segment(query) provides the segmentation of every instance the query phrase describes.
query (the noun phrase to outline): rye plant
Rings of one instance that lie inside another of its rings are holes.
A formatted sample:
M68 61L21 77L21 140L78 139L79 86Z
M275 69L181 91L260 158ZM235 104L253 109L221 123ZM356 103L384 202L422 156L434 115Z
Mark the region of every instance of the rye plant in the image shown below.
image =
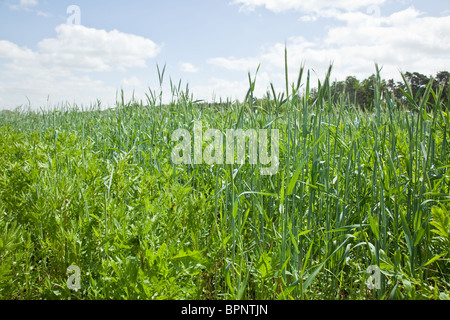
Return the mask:
M89 108L65 105L38 111L22 109L0 115L0 299L427 299L448 299L450 287L449 249L450 243L449 110L448 99L430 83L422 96L414 96L406 78L403 99L398 99L382 89L380 70L377 65L371 108L364 110L344 93L337 97L330 83L331 65L324 79L311 84L310 72L301 65L296 82L289 83L286 52L286 79L284 92L277 92L272 84L263 100L256 100L254 94L258 82L257 73L249 75L249 89L243 102L229 100L210 103L194 100L189 88L170 80L171 100L165 105L162 100L165 68L157 68L160 90L147 92L146 101L125 101L122 91L114 107L106 108L99 102ZM174 164L171 160L173 132L179 128L194 132L195 121L203 122L203 130L218 129L226 136L226 129L279 129L279 169L275 175L261 175L262 163L250 164L248 155L244 164ZM81 269L81 290L75 291L67 287L67 268L74 263ZM379 286L371 289L367 284L369 267L376 267L380 272Z

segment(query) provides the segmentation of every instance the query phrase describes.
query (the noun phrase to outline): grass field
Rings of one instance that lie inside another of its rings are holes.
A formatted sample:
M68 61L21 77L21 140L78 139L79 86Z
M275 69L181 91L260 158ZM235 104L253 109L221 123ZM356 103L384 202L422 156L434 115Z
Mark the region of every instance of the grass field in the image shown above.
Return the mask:
M162 104L159 91L149 91L146 102L120 100L116 108L105 110L95 106L82 111L73 106L38 112L27 110L0 113L0 299L362 299L449 299L450 295L450 130L450 101L428 86L422 99L413 97L407 89L401 102L380 91L380 75L376 79L372 108L364 112L343 95L334 104L329 75L319 83L317 95L312 96L308 72L302 69L293 85L286 81L286 92L269 91L265 103L255 104L253 97L254 78L249 76L249 91L244 102L226 101L212 105L193 100L189 90L172 85L172 103ZM171 159L173 132L179 128L193 132L194 121L202 121L204 129L279 129L279 169L276 175L261 175L261 164L174 165ZM81 273L79 290L69 289L67 267L77 265ZM378 279L367 272L370 268L380 271Z

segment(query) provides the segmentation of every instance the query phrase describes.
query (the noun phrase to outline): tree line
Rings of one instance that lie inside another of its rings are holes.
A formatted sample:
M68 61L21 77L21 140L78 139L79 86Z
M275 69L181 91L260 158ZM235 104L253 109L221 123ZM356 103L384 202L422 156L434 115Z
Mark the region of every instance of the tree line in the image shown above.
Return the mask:
M388 96L396 102L397 106L405 106L408 102L406 95L409 91L407 86L409 85L412 93L412 98L416 101L420 101L423 97L431 80L433 93L428 96L428 105L431 106L435 104L435 99L441 89L440 100L444 105L443 108L446 109L450 107L449 83L450 77L450 72L446 71L440 71L434 76L427 76L417 72L407 72L403 74L405 81L397 82L392 79L387 80L383 79L380 82L380 88L383 99ZM331 95L332 104L339 104L341 98L347 98L349 102L367 111L372 109L373 105L375 87L377 84L377 76L374 74L361 81L354 76L348 76L344 81L335 81L330 83ZM269 93L261 99L253 98L253 104L256 108L261 107L264 109L268 109L268 97ZM319 94L317 88L311 88L309 96L311 104L316 100Z
M359 106L365 110L369 110L372 108L375 86L377 82L376 75L374 74L361 81L352 75L348 77L343 81L334 81L331 86L333 94L333 102L338 102L341 96L348 97L352 103ZM410 86L413 98L417 101L422 99L428 85L432 80L432 89L436 95L442 89L441 97L441 101L448 105L449 97L449 87L450 73L447 71L440 71L434 76L427 76L417 72L408 72L404 73L404 78ZM381 91L383 95L388 95L400 103L406 102L406 97L404 93L409 91L405 82L396 82L392 79L386 80L381 80ZM428 98L431 105L434 104L435 96L431 94Z

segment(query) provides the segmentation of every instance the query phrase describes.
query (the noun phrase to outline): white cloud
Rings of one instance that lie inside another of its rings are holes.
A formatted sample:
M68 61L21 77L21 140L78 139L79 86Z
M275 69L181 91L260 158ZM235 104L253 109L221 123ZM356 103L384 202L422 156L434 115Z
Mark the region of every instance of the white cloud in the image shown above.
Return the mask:
M68 25L64 24L56 27L57 37L50 39L44 39L38 44L39 52L43 64L55 66L56 65L66 68L84 71L106 71L114 69L124 70L131 67L146 67L146 59L153 58L159 53L161 48L152 41L143 37L130 34L123 33L116 30L108 31L89 28L79 25Z
M0 109L6 108L11 110L21 105L28 106L28 99L31 103L32 108L36 109L49 107L56 107L58 104L67 102L73 104L88 106L92 103L95 103L99 98L108 97L111 101L101 101L107 104L111 104L114 102L116 89L115 87L109 86L100 80L93 79L88 76L81 76L69 75L65 77L61 77L52 75L46 75L44 70L38 73L32 73L27 77L23 77L11 78L6 80L0 79L0 86L5 91L2 93L3 99Z
M264 7L268 10L275 12L281 12L289 10L295 10L305 12L318 12L329 9L354 10L370 6L383 4L386 0L319 0L315 1L307 0L233 0L232 4L239 5L241 11L252 11L259 7Z
M400 79L399 68L403 71L415 71L428 75L433 75L438 71L450 69L450 16L428 17L413 7L409 8L385 17L361 12L349 12L337 14L336 19L342 21L344 25L330 27L326 35L320 39L309 40L300 36L291 38L287 41L289 70L293 73L289 77L291 82L295 81L300 65L305 64L306 68L314 71L322 79L331 62L333 64L333 77L341 79L351 75L363 78L375 73L375 62L383 67L382 74L384 78ZM285 43L276 43L271 46L263 49L261 54L257 57L237 58L215 58L209 60L219 65L231 68L244 70L248 67L244 61L261 61L261 70L275 72L283 72Z
M0 58L7 59L11 61L8 65L9 69L17 71L21 69L28 70L30 64L40 68L44 67L54 70L93 72L98 71L124 70L134 67L146 68L146 59L155 58L162 48L150 40L139 36L124 33L114 30L109 32L77 25L61 25L56 28L57 38L45 39L38 43L38 51L33 51L25 47L20 47L10 41L0 40Z
M252 71L257 69L259 63L258 59L254 58L239 58L231 57L227 58L221 57L211 58L207 60L207 63L219 67L224 68L228 70L241 71Z
M107 84L103 81L87 75L96 72L109 72L117 70L123 74L130 68L145 68L147 60L156 56L161 48L152 41L143 37L120 32L116 30L110 31L100 30L74 25L61 25L56 28L56 38L42 40L37 45L37 50L32 50L26 47L21 47L9 41L0 40L0 59L6 59L4 65L0 67L0 87L4 89L2 107L13 108L20 104L26 103L27 96L35 106L41 106L46 104L46 99L49 94L55 102L73 98L80 103L95 102L97 98L108 96L114 101L116 87ZM140 84L138 78L132 77L117 82L117 85L135 86ZM95 77L102 77L99 73Z
M181 64L180 62L180 69L182 72L191 73L195 73L199 71L200 70L191 63L186 62L182 62Z
M198 84L190 85L191 90L195 96L196 99L201 99L209 101L214 100L218 103L219 98L226 99L237 100L243 101L249 88L249 81L243 76L241 80L232 80L215 77L208 79L207 84ZM265 72L260 72L256 77L256 82L254 94L255 97L261 97L268 91L271 80L269 74ZM252 80L254 80L254 71L252 74Z
M0 58L5 59L9 59L19 61L34 59L35 57L35 53L31 50L25 47L21 48L15 44L11 42L4 40L0 40Z

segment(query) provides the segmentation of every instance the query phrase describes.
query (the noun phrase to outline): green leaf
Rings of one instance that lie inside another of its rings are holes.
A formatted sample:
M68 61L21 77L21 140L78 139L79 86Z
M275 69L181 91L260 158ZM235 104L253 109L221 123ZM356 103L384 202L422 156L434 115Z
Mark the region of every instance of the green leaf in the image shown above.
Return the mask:
M296 253L299 253L298 244L297 246L297 241L294 236L291 229L289 231L291 239L291 241L294 246Z
M307 234L311 232L313 230L307 230L300 232L298 235L299 237Z
M338 251L339 251L342 246L347 242L348 238L340 244L338 248L323 261L314 271L308 278L305 282L303 286L303 292L307 291L306 290L312 282L323 267L328 260Z
M232 215L235 219L237 217L238 205L239 202L238 199L237 199L234 204L232 214Z
M288 196L292 195L295 184L296 183L301 172L305 163L308 158L310 151L308 150L302 161L297 167L293 175L290 180L289 185L288 183L287 194ZM323 133L317 140L311 148L313 150L316 145L323 139L324 135Z
M315 241L312 241L306 256L304 260L303 262L302 260L303 265L302 274L304 274L306 269L306 267L308 263L311 253L314 242Z
M418 233L417 232L416 238L414 242L414 246L417 246L420 241L422 238L424 234L425 229L421 228L420 229Z
M398 283L396 283L396 284L392 290L390 296L389 295L389 300L395 300L396 298L396 294L398 286Z
M272 259L271 258L267 252L263 252L263 253L260 257L257 267L260 273L262 278L265 278L271 275L272 269L271 263Z
M430 230L433 232L441 236L450 240L450 217L449 213L441 208L434 206L431 211L432 216L433 220L429 223L432 225L437 229L435 230Z
M446 254L445 252L443 253L441 253L441 254L434 257L424 264L422 267L424 267L431 264Z
M305 161L307 158L306 156L303 161L297 166L297 168L292 176L288 185L287 194L288 196L292 195L295 184L296 183L301 172L305 163Z
M326 261L322 262L324 263L321 263L307 279L303 285L303 291L305 292L307 288L311 285L312 282L323 267Z
M202 259L202 252L197 250L191 251L192 250L184 251L182 248L179 253L173 257L167 260L172 260L170 261L176 260L188 258L197 261L201 261Z
M379 235L379 229L377 221L375 221L375 220L369 212L369 220L371 229L375 236L377 240L380 240Z

